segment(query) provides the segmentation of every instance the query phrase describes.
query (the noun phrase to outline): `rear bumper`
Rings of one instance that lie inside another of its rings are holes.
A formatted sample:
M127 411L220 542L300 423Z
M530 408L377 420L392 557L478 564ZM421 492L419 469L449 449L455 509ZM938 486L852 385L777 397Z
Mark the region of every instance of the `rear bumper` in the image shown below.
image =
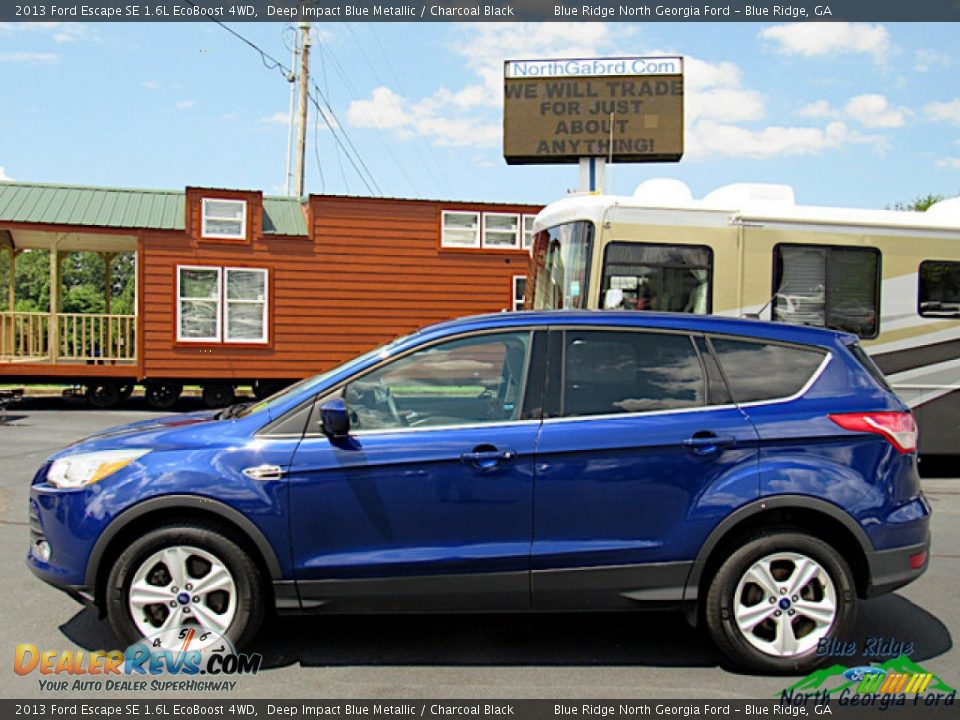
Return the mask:
M922 575L928 567L930 558L930 541L929 534L927 540L921 543L894 549L873 552L866 554L869 571L869 580L866 597L871 598L890 592L911 582ZM922 564L917 567L913 567L914 559L922 554L924 555Z

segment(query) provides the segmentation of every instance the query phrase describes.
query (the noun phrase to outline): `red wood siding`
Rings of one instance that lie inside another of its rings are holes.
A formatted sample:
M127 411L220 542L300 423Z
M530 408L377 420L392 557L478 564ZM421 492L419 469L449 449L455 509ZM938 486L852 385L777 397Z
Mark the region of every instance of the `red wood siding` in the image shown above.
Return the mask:
M199 226L193 234L144 232L141 256L141 350L145 377L212 378L296 378L319 372L389 340L430 323L464 315L499 311L512 307L512 276L527 274L528 253L515 250L456 250L440 248L440 212L445 209L536 214L538 207L332 197L312 197L307 217L311 220L312 238L281 238L256 234L248 244L199 241ZM176 267L180 265L241 266L265 268L269 271L269 344L261 347L214 344L176 343Z

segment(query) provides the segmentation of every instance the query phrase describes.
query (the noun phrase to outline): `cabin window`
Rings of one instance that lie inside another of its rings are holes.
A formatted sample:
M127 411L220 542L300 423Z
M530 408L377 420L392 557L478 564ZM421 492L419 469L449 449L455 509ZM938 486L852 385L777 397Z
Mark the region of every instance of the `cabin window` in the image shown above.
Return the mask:
M516 275L513 278L513 294L512 311L520 311L524 309L524 304L526 281L527 280L526 276Z
M484 213L483 219L484 231L483 243L484 247L511 249L519 249L521 245L521 219L519 214L499 213Z
M601 298L604 309L650 310L704 314L710 312L713 256L710 247L643 243L614 242L608 245L605 254Z
M202 202L202 236L210 238L239 239L246 239L246 201L204 198Z
M854 333L865 338L877 337L879 325L880 252L875 248L844 247L802 245L778 245L774 250L774 280L772 310L773 319L791 323L833 328Z
M178 300L178 332L177 339L181 341L195 341L218 342L221 337L220 332L221 318L220 314L221 268L180 266L178 270L177 284Z
M268 339L268 272L264 269L179 266L177 272L177 341L190 342L265 343Z
M960 318L960 262L936 261L928 261L921 262L919 273L918 311L921 316L937 318Z
M534 233L533 228L536 215L525 215L522 216L522 246L524 250L531 250L533 245Z
M226 279L224 335L226 342L267 342L267 271L262 269L234 268L226 268Z
M468 248L480 248L480 212L442 211L442 232L441 245L445 247Z

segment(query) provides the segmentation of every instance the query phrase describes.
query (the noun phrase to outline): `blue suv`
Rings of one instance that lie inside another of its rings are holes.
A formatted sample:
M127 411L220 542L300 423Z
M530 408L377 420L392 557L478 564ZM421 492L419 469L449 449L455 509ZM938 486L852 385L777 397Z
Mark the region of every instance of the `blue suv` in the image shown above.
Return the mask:
M552 312L475 317L432 326L300 383L260 403L140 422L96 435L53 455L36 474L31 490L29 565L38 577L105 611L119 638L129 643L188 625L207 635L249 645L267 611L316 613L677 609L707 628L721 650L741 666L765 672L803 672L817 664L817 643L852 631L856 600L890 591L922 575L928 562L930 508L919 487L914 419L851 334L727 318L647 313Z

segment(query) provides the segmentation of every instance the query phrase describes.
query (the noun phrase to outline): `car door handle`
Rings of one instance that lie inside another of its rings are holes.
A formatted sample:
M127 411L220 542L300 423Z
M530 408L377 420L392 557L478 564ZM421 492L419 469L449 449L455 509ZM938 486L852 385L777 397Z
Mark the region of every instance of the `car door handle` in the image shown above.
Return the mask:
M698 432L692 436L681 441L684 446L691 450L694 454L701 455L709 455L717 453L723 449L733 446L736 442L736 438L730 435L717 435L711 432Z
M513 449L481 448L475 448L472 452L468 452L461 454L462 461L479 469L491 469L497 467L502 462L508 462L516 457L517 453Z

